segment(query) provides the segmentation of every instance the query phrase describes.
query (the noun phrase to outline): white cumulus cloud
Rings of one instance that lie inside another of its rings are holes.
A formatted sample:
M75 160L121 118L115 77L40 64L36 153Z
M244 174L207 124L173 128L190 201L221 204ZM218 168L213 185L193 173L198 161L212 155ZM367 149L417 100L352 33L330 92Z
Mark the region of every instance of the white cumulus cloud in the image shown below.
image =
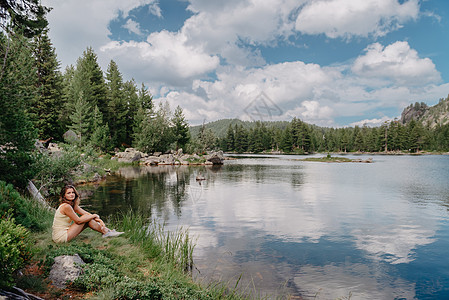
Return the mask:
M407 42L403 41L399 41L385 47L378 43L370 44L365 50L366 54L357 58L351 70L358 75L371 78L383 78L394 81L399 84L404 85L423 85L440 81L440 75L431 59L427 58L419 58L417 51L411 48Z
M162 12L158 1L155 2L150 4L149 8L149 12L153 15L158 16L156 17L162 18Z
M165 31L152 33L145 42L119 42L113 41L101 47L100 50L113 59L127 71L132 72L146 78L151 81L163 82L169 85L177 86L183 83L187 79L191 79L198 76L202 76L208 72L212 71L219 65L219 58L208 54L204 52L201 46L195 45L190 45L186 43L187 39L184 35Z
M143 34L140 27L139 23L131 19L126 20L128 21L123 26L126 30L127 28L129 32L139 35L141 35Z
M95 50L110 41L109 36L111 33L108 24L120 14L126 18L131 10L138 7L152 3L155 0L129 0L125 1L117 0L66 0L62 1L56 0L43 0L42 4L53 8L47 17L50 25L50 30L49 35L56 49L59 58L62 62L63 66L76 63L77 58L80 57L85 49L90 46ZM104 61L103 67L107 67L107 61Z
M411 0L401 3L396 0L317 0L315 1L308 1L306 5L302 8L296 20L295 29L302 33L311 35L324 34L331 38L335 38L339 37L348 38L354 36L382 36L389 32L401 26L404 22L418 17L419 9L419 4L418 0Z

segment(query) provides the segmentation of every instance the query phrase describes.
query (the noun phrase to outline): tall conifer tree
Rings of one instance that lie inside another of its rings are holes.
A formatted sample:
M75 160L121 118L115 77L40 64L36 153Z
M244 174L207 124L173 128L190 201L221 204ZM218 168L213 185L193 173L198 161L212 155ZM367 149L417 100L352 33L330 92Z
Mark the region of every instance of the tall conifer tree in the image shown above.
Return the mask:
M84 51L82 56L77 61L76 68L73 74L72 83L69 91L67 91L68 105L69 110L73 110L74 103L79 97L79 92L82 91L84 99L94 107L97 105L103 114L107 113L107 90L102 71L97 61L97 56L93 51L91 46Z
M65 97L67 98L66 107L66 112L69 117L69 127L73 129L77 129L76 133L82 135L82 143L85 144L89 139L94 130L93 117L93 110L97 105L104 117L106 109L106 104L107 90L102 71L97 62L97 56L90 47L83 52L83 56L77 60L76 68L72 74L66 72L66 80L70 80L69 86L66 91ZM85 112L88 115L82 116L80 114ZM76 107L80 105L83 107Z
M8 56L2 67L2 74L0 77L0 179L20 187L24 187L28 179L32 178L33 174L32 163L33 165L32 152L37 134L27 112L35 95L36 80L34 62L30 51L30 47L28 40L17 34L10 39L0 32L0 53L5 53L8 46Z
M135 83L134 79L127 81L123 84L123 90L124 94L125 102L127 106L126 111L125 121L126 135L124 142L128 145L132 145L134 125L134 120L139 108L139 104L137 87Z
M107 87L107 111L106 115L109 126L113 144L118 146L126 141L126 127L127 109L128 109L125 97L122 75L121 74L116 63L112 59L108 66L108 69L106 73Z
M74 104L74 109L71 115L70 114L70 119L72 123L70 127L78 136L80 145L85 145L92 131L93 127L94 119L94 114L93 116L94 109L84 96L82 91L80 91L76 100Z
M62 109L62 77L59 71L59 63L57 60L55 51L48 36L48 30L45 30L39 35L33 38L33 49L37 72L37 82L38 92L30 109L35 126L38 130L40 139L45 139L51 137L58 139L63 134L60 119L60 113Z
M177 106L174 112L172 120L173 130L173 134L176 145L176 149L183 148L185 147L188 142L189 142L191 137L190 135L189 126L185 118L181 107Z
M138 98L139 104L143 109L147 110L151 110L154 108L153 99L152 95L150 93L143 83L142 82L141 88L139 91Z
M63 131L67 130L68 126L72 124L69 117L73 108L73 96L75 67L72 65L68 65L65 70L62 76L62 93L61 104L63 108L60 112L60 120Z

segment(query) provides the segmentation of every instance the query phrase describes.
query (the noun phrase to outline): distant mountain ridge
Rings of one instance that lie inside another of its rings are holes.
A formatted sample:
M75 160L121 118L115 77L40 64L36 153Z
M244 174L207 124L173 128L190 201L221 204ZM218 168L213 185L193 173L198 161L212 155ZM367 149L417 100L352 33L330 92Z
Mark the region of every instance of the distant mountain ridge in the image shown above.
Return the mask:
M441 98L438 104L429 107L427 104L418 102L411 104L402 111L400 122L402 124L406 124L413 120L420 122L425 126L428 126L433 129L438 126L449 124L449 96L445 99ZM198 136L201 128L203 126L207 129L209 129L214 133L216 137L221 138L225 137L230 124L233 127L237 125L242 126L246 129L254 128L256 126L256 122L250 121L244 121L237 119L222 119L220 120L214 121L203 125L191 126L190 129L192 136ZM274 126L283 129L291 122L288 121L265 121L264 124L268 127Z
M192 136L198 136L202 126L208 129L212 130L216 137L220 138L224 138L230 125L233 127L237 125L242 126L246 129L254 128L256 126L256 122L252 121L243 121L239 119L223 119L215 121L203 125L191 126L190 128L190 132ZM261 123L263 123L268 127L275 126L283 129L291 122L287 121L265 121Z
M413 120L420 122L425 126L428 126L433 129L439 125L440 126L445 125L449 123L449 96L445 99L441 98L438 104L430 107L423 103L424 102L412 104L405 108L402 113L400 121L402 124L406 124Z

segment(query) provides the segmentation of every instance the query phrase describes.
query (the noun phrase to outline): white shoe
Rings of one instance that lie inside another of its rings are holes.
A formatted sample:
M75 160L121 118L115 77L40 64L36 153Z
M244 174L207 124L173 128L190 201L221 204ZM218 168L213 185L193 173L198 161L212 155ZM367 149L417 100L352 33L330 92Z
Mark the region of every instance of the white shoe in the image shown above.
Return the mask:
M109 237L115 237L120 235L124 233L125 232L119 232L114 229L112 230L110 230L101 236L104 238Z

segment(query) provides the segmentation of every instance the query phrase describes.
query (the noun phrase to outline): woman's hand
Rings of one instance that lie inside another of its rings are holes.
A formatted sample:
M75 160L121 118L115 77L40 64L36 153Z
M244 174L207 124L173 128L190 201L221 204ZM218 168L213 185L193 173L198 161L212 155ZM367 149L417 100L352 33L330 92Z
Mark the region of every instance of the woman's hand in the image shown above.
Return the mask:
M93 219L98 223L101 225L99 226L106 227L105 223L98 217L98 218Z

